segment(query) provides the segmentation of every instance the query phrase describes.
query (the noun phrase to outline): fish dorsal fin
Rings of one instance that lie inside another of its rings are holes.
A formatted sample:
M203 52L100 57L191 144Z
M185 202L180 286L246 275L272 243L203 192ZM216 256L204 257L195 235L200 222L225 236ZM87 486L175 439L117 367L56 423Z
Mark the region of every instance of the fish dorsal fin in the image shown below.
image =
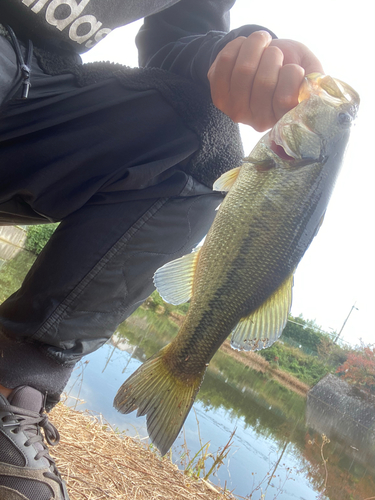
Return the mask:
M241 167L237 167L235 168L230 170L221 175L215 182L213 186L213 190L218 191L222 191L226 192L229 191L232 186L237 178Z
M154 275L154 283L159 293L163 300L174 305L178 305L189 301L192 295L192 289L194 276L200 250L199 248L198 250L170 262L166 264L157 270Z
M232 347L243 350L259 350L271 346L280 336L286 324L291 306L292 299L293 273L281 285L258 309L252 312L249 316L242 318L233 331L231 342Z

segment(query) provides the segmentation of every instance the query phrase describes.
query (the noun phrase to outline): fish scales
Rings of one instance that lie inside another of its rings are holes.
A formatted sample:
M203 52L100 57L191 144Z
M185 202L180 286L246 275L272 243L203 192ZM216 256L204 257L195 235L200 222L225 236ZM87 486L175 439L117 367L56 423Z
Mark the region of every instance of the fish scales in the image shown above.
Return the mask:
M138 415L145 415L150 438L164 455L178 434L199 390L207 366L214 354L232 331L232 346L241 349L258 349L268 347L280 336L287 320L292 298L293 273L320 226L335 182L348 140L350 125L355 116L359 102L359 95L345 83L327 76L313 74L306 78L300 90L300 104L288 113L261 139L243 165L223 175L214 185L214 189L228 191L202 247L198 250L164 266L155 273L154 282L161 295L166 301L177 304L190 300L189 310L176 338L137 369L120 388L115 399L115 407L125 414L138 408Z

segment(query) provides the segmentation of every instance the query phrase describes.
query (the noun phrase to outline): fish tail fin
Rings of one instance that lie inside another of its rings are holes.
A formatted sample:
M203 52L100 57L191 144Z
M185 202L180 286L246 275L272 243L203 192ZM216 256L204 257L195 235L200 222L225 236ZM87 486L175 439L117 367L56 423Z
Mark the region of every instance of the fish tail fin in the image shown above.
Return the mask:
M138 408L137 417L147 415L147 429L151 440L158 448L162 455L168 451L177 437L192 406L203 379L205 370L199 374L184 380L173 373L165 360L165 355L168 350L169 344L150 358L133 373L122 385L118 391L114 400L114 407L122 413L127 414Z

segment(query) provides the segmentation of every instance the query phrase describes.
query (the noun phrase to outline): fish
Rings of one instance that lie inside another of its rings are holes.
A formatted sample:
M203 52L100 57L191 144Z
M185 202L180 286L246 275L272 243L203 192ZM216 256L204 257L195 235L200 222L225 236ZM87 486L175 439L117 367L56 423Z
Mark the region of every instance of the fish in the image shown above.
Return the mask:
M215 183L213 188L226 194L203 244L191 253L166 264L155 272L154 281L156 288L163 299L172 304L181 304L190 301L189 310L174 340L151 357L124 382L115 396L114 407L124 415L137 409L137 416L145 416L150 439L163 455L168 451L177 437L199 391L207 366L215 353L231 333L231 347L242 350L257 350L269 347L279 338L286 324L292 301L293 276L300 261L321 226L333 188L341 166L348 141L352 124L356 116L360 101L358 93L347 84L328 75L315 73L306 76L300 88L298 105L287 113L261 138L243 164L223 174Z

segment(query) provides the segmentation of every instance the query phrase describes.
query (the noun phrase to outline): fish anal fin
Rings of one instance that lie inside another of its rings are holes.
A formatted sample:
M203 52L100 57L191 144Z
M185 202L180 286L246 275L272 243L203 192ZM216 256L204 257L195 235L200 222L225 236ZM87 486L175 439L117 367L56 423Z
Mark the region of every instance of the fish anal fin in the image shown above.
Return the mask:
M238 177L241 166L230 170L221 175L215 182L213 186L213 190L226 192L230 190L237 178Z
M279 287L259 308L252 312L249 316L242 318L232 332L231 346L241 350L259 350L271 346L280 336L286 324L291 306L292 299L293 273Z
M137 369L124 383L117 392L114 402L115 408L122 413L127 414L138 408L137 416L147 415L146 419L148 433L151 440L158 448L162 456L168 451L177 437L192 406L203 379L205 370L188 380L183 380L173 375L164 359L164 353L170 346L166 346Z
M166 264L157 270L154 275L154 283L163 300L174 305L182 304L190 300L192 294L192 290L195 271L198 260L200 249L193 252Z

